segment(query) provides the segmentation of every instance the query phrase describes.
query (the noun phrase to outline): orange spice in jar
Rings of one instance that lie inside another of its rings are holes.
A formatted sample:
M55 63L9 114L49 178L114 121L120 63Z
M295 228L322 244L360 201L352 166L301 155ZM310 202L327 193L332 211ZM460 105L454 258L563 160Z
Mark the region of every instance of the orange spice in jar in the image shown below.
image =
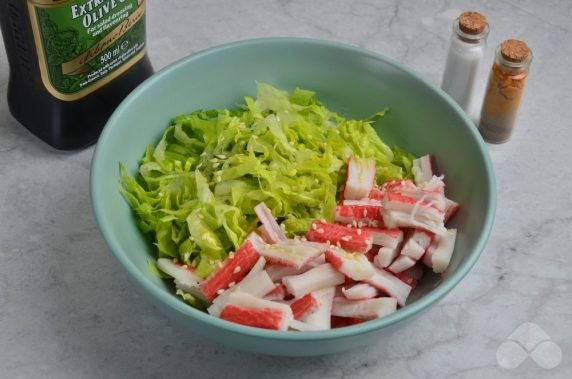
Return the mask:
M496 50L495 57L484 98L479 125L479 131L486 141L492 143L504 143L510 138L514 129L518 110L524 91L524 87L528 77L529 67L533 57L530 48L522 41L510 39L501 43Z

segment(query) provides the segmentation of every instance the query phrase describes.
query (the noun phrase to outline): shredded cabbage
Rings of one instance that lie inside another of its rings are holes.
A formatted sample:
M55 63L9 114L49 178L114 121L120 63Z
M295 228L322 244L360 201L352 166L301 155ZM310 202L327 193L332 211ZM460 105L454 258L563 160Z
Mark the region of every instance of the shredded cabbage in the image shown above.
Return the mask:
M175 118L155 147L147 146L136 177L132 177L121 164L121 191L139 217L141 231L152 234L160 257L170 257L195 268L196 275L207 277L230 252L239 248L242 242L257 225L254 207L263 200L289 235L305 233L314 219L333 220L337 197L346 176L346 162L351 155L376 159L378 184L389 178L410 178L413 156L397 148L392 150L380 138L371 125L374 120L384 116L387 109L366 120L347 120L328 109L316 99L314 92L298 88L289 94L266 84L259 84L256 100L248 97L238 110L216 109L180 115Z

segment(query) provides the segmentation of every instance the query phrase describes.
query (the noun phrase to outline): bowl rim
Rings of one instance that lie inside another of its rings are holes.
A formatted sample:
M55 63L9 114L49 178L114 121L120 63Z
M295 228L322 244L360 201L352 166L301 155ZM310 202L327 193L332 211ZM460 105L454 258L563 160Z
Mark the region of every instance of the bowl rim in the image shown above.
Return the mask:
M468 273L482 254L491 232L495 217L497 197L495 172L486 146L473 123L456 102L437 86L406 66L379 53L353 45L336 41L301 37L266 37L231 42L211 47L182 58L164 67L142 83L123 100L106 123L94 151L91 165L90 188L92 209L98 226L106 244L114 256L132 279L151 297L157 307L164 306L216 328L237 334L258 338L289 341L311 341L330 340L359 335L387 327L410 318L423 311L439 301L453 289ZM333 48L368 57L385 63L414 77L446 101L459 115L464 121L475 141L479 152L483 158L488 179L488 191L490 195L483 230L466 260L460 264L456 271L425 295L394 313L379 319L347 327L322 331L302 332L286 332L263 329L240 325L220 319L198 310L180 300L174 294L168 295L165 290L149 282L131 261L112 235L111 227L104 223L103 198L99 191L100 183L99 177L105 174L103 164L106 141L112 137L112 129L108 126L115 123L122 113L139 95L171 72L194 61L226 50L239 49L246 46L263 45L268 44L294 44Z

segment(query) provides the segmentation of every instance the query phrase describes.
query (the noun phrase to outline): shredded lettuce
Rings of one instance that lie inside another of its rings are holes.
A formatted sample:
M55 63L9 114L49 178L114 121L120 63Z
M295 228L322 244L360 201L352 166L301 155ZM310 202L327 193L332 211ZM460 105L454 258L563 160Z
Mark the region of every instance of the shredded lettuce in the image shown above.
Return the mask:
M333 220L336 200L346 175L346 162L351 155L376 159L378 184L389 178L410 178L413 156L397 148L392 149L382 142L371 123L387 114L387 109L365 120L348 120L329 110L316 99L314 92L298 88L289 94L266 84L259 84L256 99L247 97L238 110L215 109L176 116L155 147L147 146L136 177L132 177L120 163L121 191L139 218L140 230L153 236L159 257L170 257L193 267L198 276L207 277L229 252L238 249L244 239L258 224L253 208L263 200L289 236L305 233L314 219L321 218Z

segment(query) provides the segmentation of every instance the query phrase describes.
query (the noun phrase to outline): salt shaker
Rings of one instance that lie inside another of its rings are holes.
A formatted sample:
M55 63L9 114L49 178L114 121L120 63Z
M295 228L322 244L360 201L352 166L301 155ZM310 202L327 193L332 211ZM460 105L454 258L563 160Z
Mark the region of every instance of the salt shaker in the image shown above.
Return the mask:
M441 88L453 98L467 114L472 111L472 102L474 87L486 45L486 41L489 31L488 23L485 16L475 11L468 11L461 14L455 21L453 25L453 33L451 37L448 55L442 82Z
M496 49L494 62L491 71L483 103L479 125L479 131L486 141L492 143L504 143L510 138L514 129L518 110L524 91L524 87L528 77L529 67L532 61L532 53L526 43L519 40L510 39L501 43Z

